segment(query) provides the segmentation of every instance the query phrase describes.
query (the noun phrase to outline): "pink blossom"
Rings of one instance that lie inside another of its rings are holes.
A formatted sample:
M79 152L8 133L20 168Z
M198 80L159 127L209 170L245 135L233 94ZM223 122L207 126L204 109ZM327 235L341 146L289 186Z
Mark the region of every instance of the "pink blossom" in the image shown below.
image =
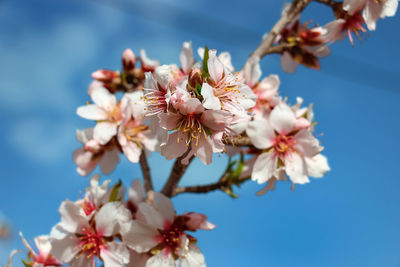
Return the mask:
M192 213L177 216L174 210L172 202L166 197L159 193L154 193L154 200L153 205L144 202L139 205L139 219L131 221L122 236L124 241L129 247L139 253L143 253L150 252L153 256L148 259L146 263L146 267L158 267L177 266L180 259L182 266L200 267L205 265L204 257L198 247L195 244L197 240L185 231L194 231L198 229L210 230L216 227L212 224L207 222L205 215Z
M26 241L21 232L19 233L24 246L27 248L29 261L24 263L29 266L34 267L42 267L47 266L51 267L56 266L62 266L61 262L54 257L50 254L51 246L52 248L50 241L49 236L39 236L34 239L37 249L38 247L38 252L32 249L32 248L27 241Z
M224 148L222 141L223 134L228 132L232 120L232 116L228 112L220 110L205 110L199 99L191 97L189 93L182 89L178 88L171 99L176 110L175 112L159 113L160 122L160 126L165 129L173 132L168 135L167 143L161 146L161 153L169 160L181 156L190 148L188 155L183 160L186 164L192 155L196 156L206 164L210 164L212 160L212 152L222 152Z
M398 5L398 0L344 0L343 5L343 9L347 11L350 15L354 15L362 10L362 14L366 24L369 30L374 31L376 28L376 23L379 18L391 17L395 15Z
M241 77L240 73L234 75L226 69L226 68L216 55L216 51L212 49L209 53L209 58L207 63L210 76L210 79L203 83L201 90L201 94L204 99L203 102L203 106L208 109L217 110L224 110L234 114L241 114L246 113L247 110L255 105L256 96L248 86L244 84L244 81Z
M64 263L68 263L73 266L96 266L96 259L104 261L104 267L124 266L129 260L129 252L125 245L114 238L119 232L121 228L121 224L129 221L130 217L130 213L120 202L110 202L101 207L99 211L93 216L89 217L81 213L81 208L74 203L67 200L62 203L60 210L62 221L53 228L51 235L51 241L52 245L51 254L62 261Z
M118 130L118 140L123 152L131 162L135 163L139 161L139 157L143 150L152 151L156 150L157 141L155 133L150 129L146 117L145 104L143 98L143 92L139 91L131 93L126 93L122 99L120 105L124 107L122 115L123 120Z
M151 72L155 70L155 68L159 66L160 65L159 61L148 58L146 53L144 49L141 49L140 51L140 55L141 67L144 73L145 72Z
M243 74L247 84L253 91L257 97L256 101L256 105L251 109L257 115L262 115L265 113L269 113L281 100L278 94L278 90L280 83L279 77L276 75L270 75L262 80L260 80L262 74L260 66L258 57L251 57L246 63L244 67Z
M309 182L308 176L318 172L324 173L330 169L309 171L313 168L327 167L319 162L312 166L308 165L316 162L312 161L307 161L306 158L313 158L321 152L323 148L319 144L318 140L314 138L309 130L305 129L300 130L296 128L297 123L295 114L285 103L281 103L273 109L268 119L258 119L250 122L246 132L256 147L262 151L255 161L252 173L252 179L262 183L267 181L274 176L276 177L279 166L284 166L285 171L293 183L298 183L303 184Z
M77 110L77 114L82 117L91 120L96 120L97 123L94 129L94 133L93 138L103 145L109 142L113 136L117 135L117 128L122 120L122 116L121 112L120 103L117 103L115 96L106 89L101 87L98 87L91 91L91 97L94 103L79 107Z
M106 174L110 174L115 168L115 167L119 161L119 150L114 140L105 145L101 145L97 140L93 139L94 134L92 128L88 128L81 131L77 129L77 138L84 146L74 151L73 155L73 159L77 166L77 171L81 176L86 176L92 172L97 165L99 165L102 172Z

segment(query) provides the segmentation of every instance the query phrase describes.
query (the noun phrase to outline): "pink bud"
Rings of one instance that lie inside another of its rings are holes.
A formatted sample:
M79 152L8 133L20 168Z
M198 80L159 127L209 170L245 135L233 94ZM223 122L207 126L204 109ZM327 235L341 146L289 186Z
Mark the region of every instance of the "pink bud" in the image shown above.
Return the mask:
M122 56L122 60L124 71L131 71L134 69L135 69L136 60L136 56L135 55L131 49L127 49L123 52Z
M85 150L89 151L93 153L96 153L100 151L101 147L101 146L98 141L94 140L96 139L92 139L87 142L86 142L84 146Z
M92 74L92 78L99 81L106 83L111 83L113 80L114 79L118 77L118 73L115 72L110 70L99 70L93 73Z
M186 223L187 228L191 231L195 231L198 229L207 230L211 230L215 228L216 226L213 224L208 222L207 220L207 216L203 214L195 213L191 212L193 213L188 213L184 215L186 219L188 219Z

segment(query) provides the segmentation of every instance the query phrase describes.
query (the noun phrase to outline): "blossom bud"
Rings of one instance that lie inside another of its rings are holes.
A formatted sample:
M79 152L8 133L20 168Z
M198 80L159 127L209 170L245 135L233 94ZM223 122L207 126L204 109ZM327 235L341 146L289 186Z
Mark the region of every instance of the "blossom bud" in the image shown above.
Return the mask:
M199 68L195 68L191 70L189 74L188 83L192 88L196 88L196 84L199 84L201 86L203 82L203 79L201 70Z
M195 213L191 212L193 213L188 213L184 215L187 220L186 223L186 227L191 231L195 231L198 229L207 230L211 230L215 228L215 225L207 221L207 216L203 214Z
M125 72L127 72L131 71L135 69L136 59L136 57L134 53L130 49L126 49L123 53L122 58L123 68Z
M118 78L119 75L118 72L113 71L109 70L99 70L93 73L92 74L92 78L101 82L106 83L112 83L115 78Z

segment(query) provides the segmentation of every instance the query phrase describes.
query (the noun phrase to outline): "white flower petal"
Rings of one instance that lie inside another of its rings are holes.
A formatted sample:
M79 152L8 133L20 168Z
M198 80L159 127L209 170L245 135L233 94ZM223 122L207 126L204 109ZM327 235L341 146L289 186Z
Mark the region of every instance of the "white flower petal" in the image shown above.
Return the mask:
M264 119L258 119L249 122L246 131L247 134L255 146L260 149L265 149L270 147L273 145L273 141L275 137L275 135L274 131L270 125L269 124L268 120Z
M312 157L321 152L323 148L319 145L319 141L312 134L309 130L300 130L294 137L295 143L296 141L295 147L297 151L301 153L302 156L307 157Z
M221 104L219 98L213 95L214 88L212 87L207 83L203 83L201 91L201 95L203 96L203 106L208 109L219 110L221 109Z
M182 260L182 267L205 267L206 265L204 256L198 247L193 245L192 247L191 245L188 252Z
M129 223L129 227L127 229L122 235L124 243L129 247L137 252L142 253L147 252L158 244L156 238L159 234L158 230L149 225L137 220L134 220Z
M294 72L299 64L300 63L295 62L292 58L289 52L284 52L281 57L281 65L284 71L288 72L289 73L294 73Z
M303 158L299 155L297 153L293 153L285 157L285 170L291 181L296 184L304 184L309 182L309 180L307 176L307 172L305 163L304 158Z
M94 129L94 139L98 141L100 144L104 145L108 143L111 139L111 138L117 134L117 124L115 123L109 122L105 121L107 122L101 122L97 123Z
M258 156L254 165L251 177L253 181L257 181L260 184L265 182L269 180L274 174L277 168L277 157L272 153L274 152L266 152Z
M108 115L106 111L97 106L93 104L89 104L89 105L82 106L77 109L77 115L78 115L83 118L91 120L106 120L108 117Z
M116 104L116 99L114 95L109 92L106 88L102 87L96 87L96 88L92 90L90 95L94 103L99 107L106 111L111 111L115 108Z
M179 57L182 69L185 74L188 74L190 71L192 67L195 62L194 60L192 46L192 42L184 42L182 46L182 48Z
M71 262L79 251L77 248L79 243L79 240L73 235L69 235L62 239L52 239L51 242L52 246L51 253L54 257L65 263L67 263Z
M100 254L100 255L104 262L104 267L122 267L129 262L129 256L130 258L129 252L126 246L122 243L118 243L114 241L112 242L107 243L107 248L105 249L101 249Z
M330 168L326 157L320 154L317 155L311 158L306 157L305 160L307 168L308 175L313 177L316 178L320 178L324 176L326 172L330 171Z
M169 256L164 255L163 251L162 251L157 254L149 258L147 262L146 263L146 267L178 267L179 265L177 261L176 263L172 256L168 255ZM196 266L191 266L194 267Z
M170 199L165 196L161 193L157 192L154 192L154 201L153 205L162 216L165 220L171 223L173 222L175 215L175 211L172 203Z
M159 229L164 229L164 226L166 221L162 214L152 206L147 203L143 202L139 204L139 208L138 212L146 221L146 222L154 228Z
M272 111L270 115L270 125L280 134L287 134L289 133L295 128L296 124L296 118L294 113L288 105L284 103L281 103L275 107Z
M104 155L103 156L100 161L100 165L101 171L105 174L109 174L114 170L116 166L119 161L119 151L117 148L113 148L115 149L105 151Z

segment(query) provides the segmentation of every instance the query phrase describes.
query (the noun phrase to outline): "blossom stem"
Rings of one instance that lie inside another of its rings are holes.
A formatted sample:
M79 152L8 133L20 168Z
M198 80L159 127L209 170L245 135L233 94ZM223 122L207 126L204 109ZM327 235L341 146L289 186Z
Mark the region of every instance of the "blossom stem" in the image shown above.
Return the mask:
M259 46L251 55L249 59L252 57L256 57L261 58L268 54L276 38L282 31L286 26L288 24L308 5L311 0L293 0L288 9L284 12L282 12L281 18L278 20L271 30L265 37L261 42Z
M148 192L153 190L153 186L151 177L150 170L146 157L145 152L146 151L142 150L139 161L140 161L140 164L144 179L144 187L147 193Z
M244 137L240 136L240 137L233 138L224 140L223 141L225 145L229 145L242 147L243 146L254 147L254 146L251 141L249 137Z
M168 197L172 197L175 190L182 177L190 164L194 158L194 156L192 156L189 160L188 164L186 165L182 163L182 159L183 159L187 156L190 151L190 147L183 155L176 159L172 169L168 180L164 186L161 192L166 196Z

